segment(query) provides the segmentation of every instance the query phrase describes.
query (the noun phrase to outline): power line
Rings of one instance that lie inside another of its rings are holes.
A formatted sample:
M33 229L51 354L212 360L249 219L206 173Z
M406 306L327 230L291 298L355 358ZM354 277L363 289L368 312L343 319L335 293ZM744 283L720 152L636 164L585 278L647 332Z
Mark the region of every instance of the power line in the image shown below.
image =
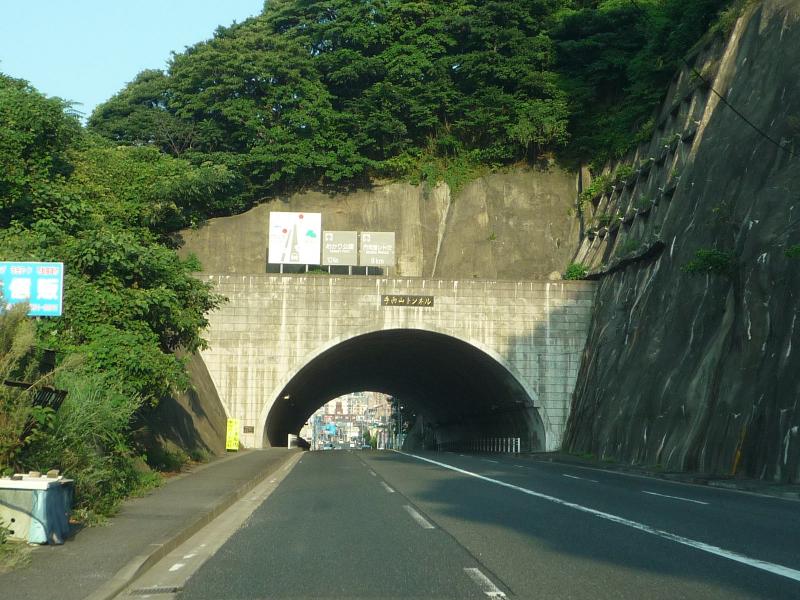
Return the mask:
M729 108L742 120L760 135L781 150L785 152L792 158L797 157L794 152L776 140L754 123L731 103L726 96L715 89L712 84L694 65L689 63L685 56L681 56L680 60L686 67L690 69L694 76L701 80L713 94L717 96L723 104ZM647 20L654 24L649 14L641 8L636 0L629 0L630 4Z

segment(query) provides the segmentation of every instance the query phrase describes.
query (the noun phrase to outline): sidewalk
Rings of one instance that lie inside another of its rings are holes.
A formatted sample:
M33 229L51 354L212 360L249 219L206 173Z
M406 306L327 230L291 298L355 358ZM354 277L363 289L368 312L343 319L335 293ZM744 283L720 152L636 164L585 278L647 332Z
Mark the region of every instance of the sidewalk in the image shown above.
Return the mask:
M113 591L126 583L144 566L150 565L184 541L271 473L279 469L298 450L272 449L244 451L213 461L168 481L145 497L129 500L107 526L83 529L61 546L43 546L34 548L29 566L0 576L0 599L19 600L81 600L89 596L99 599L111 597Z
M599 460L592 458L573 455L561 452L542 452L527 455L527 459L539 461L561 463L584 467L657 478L679 482L741 491L791 500L800 500L800 484L787 484L755 479L688 472L667 471L641 465L635 465Z

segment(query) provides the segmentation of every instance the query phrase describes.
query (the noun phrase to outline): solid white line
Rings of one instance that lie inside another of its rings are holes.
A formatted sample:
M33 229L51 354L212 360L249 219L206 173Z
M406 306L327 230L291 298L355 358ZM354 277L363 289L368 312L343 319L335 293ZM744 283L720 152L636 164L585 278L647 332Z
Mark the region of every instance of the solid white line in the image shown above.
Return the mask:
M185 566L185 564L183 563L174 563L169 569L170 572L174 572L179 570Z
M643 491L643 493L651 495L680 500L682 501L695 503L708 506L709 502L702 501L681 497L668 495L649 491Z
M389 485L382 481L381 482L381 483L388 493L394 493L394 491Z
M562 476L573 479L587 481L595 483L599 482L596 480L566 474L562 474Z
M418 524L424 529L435 529L435 527L412 507L409 505L405 505L403 507Z
M500 590L492 581L477 568L464 568L465 573L479 586L486 596L494 598L506 598L505 593Z
M401 454L485 481L570 508L619 524L683 545L714 555L796 581L800 582L800 571L785 566L756 559L731 551L662 530L609 513L593 509L525 488L481 475L443 463L419 456L396 451Z

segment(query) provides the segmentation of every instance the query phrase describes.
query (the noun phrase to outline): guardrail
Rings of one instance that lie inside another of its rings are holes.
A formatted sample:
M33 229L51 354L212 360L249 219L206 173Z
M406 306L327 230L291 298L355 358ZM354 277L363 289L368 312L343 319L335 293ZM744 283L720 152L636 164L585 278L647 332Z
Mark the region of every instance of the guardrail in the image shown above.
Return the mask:
M436 447L437 451L464 451L477 452L498 453L519 454L521 451L521 438L517 437L500 437L498 438L482 438L471 440L463 440L443 442L437 442Z

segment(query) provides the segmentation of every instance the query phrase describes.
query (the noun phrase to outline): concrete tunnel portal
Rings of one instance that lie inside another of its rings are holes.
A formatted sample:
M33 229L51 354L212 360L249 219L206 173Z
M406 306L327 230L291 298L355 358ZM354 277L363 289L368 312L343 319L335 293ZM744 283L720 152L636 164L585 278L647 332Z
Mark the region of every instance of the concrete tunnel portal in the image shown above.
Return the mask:
M495 437L520 437L522 451L545 449L545 433L540 414L532 396L504 364L501 357L494 357L478 347L449 335L419 329L390 329L355 336L322 351L297 371L276 397L267 416L264 432L264 445L284 446L289 433L296 434L311 415L328 401L348 393L366 390L380 392L397 398L418 417L404 446L410 449L433 448L436 442L464 444L477 439Z

